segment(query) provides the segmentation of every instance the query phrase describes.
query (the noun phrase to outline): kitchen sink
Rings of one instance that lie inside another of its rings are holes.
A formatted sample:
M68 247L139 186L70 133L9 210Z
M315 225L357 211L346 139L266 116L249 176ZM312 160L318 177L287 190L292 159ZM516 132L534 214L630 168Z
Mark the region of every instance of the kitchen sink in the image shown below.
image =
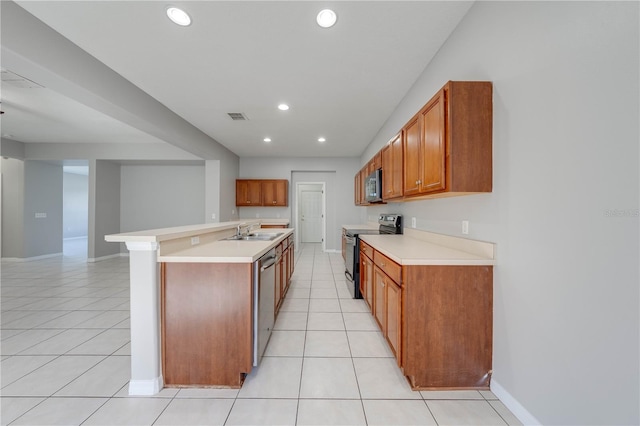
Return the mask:
M271 241L284 234L282 233L249 233L251 234L239 235L241 236L235 235L231 236L224 239L225 240L248 241Z

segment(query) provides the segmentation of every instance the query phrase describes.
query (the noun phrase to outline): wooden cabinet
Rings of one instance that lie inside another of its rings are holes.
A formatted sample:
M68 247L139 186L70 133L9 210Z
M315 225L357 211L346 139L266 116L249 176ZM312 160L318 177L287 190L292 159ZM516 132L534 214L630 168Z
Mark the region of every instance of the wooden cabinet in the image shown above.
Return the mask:
M489 389L492 366L492 356L493 268L489 266L405 266L406 283L403 288L402 325L402 367L413 389L457 388L462 389Z
M435 95L406 123L397 136L368 162L359 175L360 183L356 183L356 188L360 188L362 205L364 178L380 163L383 170L383 200L406 201L428 198L436 198L492 191L492 83L480 81L450 81Z
M274 311L276 315L278 314L282 301L284 298L283 271L283 245L281 242L276 248L275 283L275 292Z
M381 151L383 185L382 183L383 200L388 200L400 197L404 195L403 180L403 152L402 131L389 142Z
M404 140L404 196L437 197L492 191L492 86L490 82L453 82L449 81L403 128Z
M374 297L374 291L373 282L374 278L373 267L373 249L361 240L360 263L360 290L363 298L371 309L373 309Z
M287 188L288 184L288 180L268 180L262 182L262 206L288 206L288 193Z
M442 389L489 389L492 364L493 266L419 265L401 266L362 241L360 262L363 296L370 307L373 315L413 390ZM372 252L373 262L366 254Z
M281 179L276 180L254 179L238 179L236 182L236 206L252 206L279 207L288 205L288 181Z
M374 282L374 300L375 306L374 315L384 336L389 344L396 358L398 364L400 365L401 361L400 353L401 347L401 316L402 306L401 287L389 277L376 265L373 266Z
M400 286L401 280L401 267L397 264L379 253L375 251L374 256L373 276L374 298L375 308L373 312L382 332L394 354L399 365L401 365L401 345L402 339L401 332L402 295Z
M369 205L369 204L366 200L366 192L364 188L366 181L367 176L369 175L368 170L366 167L362 169L361 168L360 175L360 204L358 205Z
M252 287L253 265L249 263L161 263L161 318L162 370L165 386L226 386L240 388L246 374L251 373L253 350L252 329Z
M256 180L236 180L236 206L260 206L262 203L262 195L261 197L262 186L261 182Z

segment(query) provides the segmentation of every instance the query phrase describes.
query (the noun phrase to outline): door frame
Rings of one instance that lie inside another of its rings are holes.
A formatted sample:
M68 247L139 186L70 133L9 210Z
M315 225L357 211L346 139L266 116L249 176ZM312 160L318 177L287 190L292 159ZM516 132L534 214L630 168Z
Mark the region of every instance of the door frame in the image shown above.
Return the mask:
M326 182L296 182L296 201L294 207L294 218L295 228L299 231L295 233L295 238L296 250L301 246L301 228L300 221L301 185L321 185L322 197L322 219L321 217L322 229L321 235L322 241L322 251L326 252Z

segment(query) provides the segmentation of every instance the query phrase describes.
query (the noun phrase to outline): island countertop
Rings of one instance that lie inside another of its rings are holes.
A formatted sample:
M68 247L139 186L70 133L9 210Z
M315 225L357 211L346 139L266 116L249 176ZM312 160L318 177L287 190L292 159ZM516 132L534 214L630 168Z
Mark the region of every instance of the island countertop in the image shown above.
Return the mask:
M275 247L282 241L294 232L293 228L277 229L276 231L283 234L271 241L254 241L218 240L203 244L194 245L190 247L164 254L161 251L157 262L209 263L253 263L270 250ZM274 232L274 229L258 229L251 232L258 233L265 232L270 233Z
M211 263L251 263L255 261L294 232L293 228L261 228L251 229L252 233L280 233L283 234L270 241L236 241L224 239L235 234L238 226L249 226L258 227L263 224L269 225L290 223L288 219L256 219L254 220L242 220L227 222L184 226L115 234L105 236L105 240L109 242L120 242L128 244L158 244L158 262Z

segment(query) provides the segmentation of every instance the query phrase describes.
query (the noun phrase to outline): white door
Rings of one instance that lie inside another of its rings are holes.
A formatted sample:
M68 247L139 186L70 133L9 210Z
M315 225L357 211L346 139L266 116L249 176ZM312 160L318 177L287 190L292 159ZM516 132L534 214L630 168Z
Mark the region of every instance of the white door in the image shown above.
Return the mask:
M322 242L322 190L302 190L300 196L300 205L301 211L300 215L301 225L301 242L314 243Z

